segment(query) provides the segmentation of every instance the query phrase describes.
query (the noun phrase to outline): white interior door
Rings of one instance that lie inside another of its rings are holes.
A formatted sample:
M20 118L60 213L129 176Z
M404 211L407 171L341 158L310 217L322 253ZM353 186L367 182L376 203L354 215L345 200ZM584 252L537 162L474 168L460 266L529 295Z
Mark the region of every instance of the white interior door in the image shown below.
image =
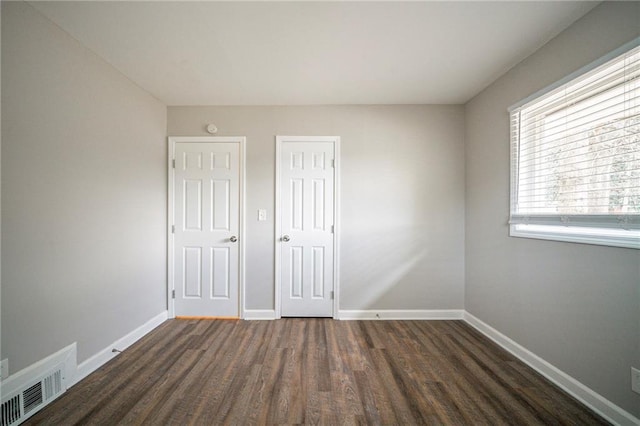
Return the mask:
M173 203L174 229L173 238L173 283L175 316L220 317L239 317L239 268L240 211L240 143L229 138L204 138L201 142L194 138L176 139L174 144Z
M279 155L279 208L280 234L278 238L280 264L276 266L279 270L280 284L281 316L326 317L333 317L334 272L335 176L336 138L320 138L278 137Z

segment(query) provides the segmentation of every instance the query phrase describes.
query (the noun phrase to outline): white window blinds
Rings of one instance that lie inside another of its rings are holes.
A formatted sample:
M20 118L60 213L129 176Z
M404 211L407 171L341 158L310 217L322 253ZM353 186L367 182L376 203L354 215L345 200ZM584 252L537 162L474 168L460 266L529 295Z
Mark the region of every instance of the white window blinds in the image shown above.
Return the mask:
M534 225L625 230L640 230L640 45L547 93L511 110L511 144L512 184L510 225Z

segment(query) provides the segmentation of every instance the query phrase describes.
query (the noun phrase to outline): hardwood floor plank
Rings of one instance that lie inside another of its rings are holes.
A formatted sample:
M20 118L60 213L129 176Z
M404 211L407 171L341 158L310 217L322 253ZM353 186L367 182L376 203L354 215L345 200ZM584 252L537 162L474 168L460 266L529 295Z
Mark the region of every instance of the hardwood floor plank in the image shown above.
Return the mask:
M371 354L375 369L382 383L383 388L389 401L395 416L395 423L402 424L417 424L422 416L419 412L417 418L414 416L415 412L412 408L410 402L405 399L406 392L402 393L404 385L400 380L400 384L396 381L391 368L388 363L386 353L387 349L373 349Z
M595 424L599 421L599 416L589 410L584 410L582 405L577 400L572 404L567 404L563 403L565 393L559 388L551 384L541 375L519 362L515 361L509 363L510 367L518 371L526 377L531 377L530 386L523 388L522 392L529 396L536 404L541 409L556 417L560 413L563 420L559 423L573 425Z
M500 414L505 421L512 421L519 424L548 424L543 417L543 413L537 412L530 410L531 406L528 401L507 382L500 377L495 375L490 369L473 357L469 357L467 352L459 351L460 346L456 344L454 340L449 339L448 344L452 345L452 353L454 357L458 358L460 367L465 371L465 375L469 378L476 390L480 391L484 394L490 396L489 402Z
M181 355L171 367L163 372L157 381L149 388L147 392L141 394L140 398L133 398L130 403L130 408L127 412L120 404L115 408L121 417L118 423L125 424L131 424L142 423L152 413L166 401L171 399L177 383L185 379L188 373L197 362L202 351L198 350L188 349L184 355Z
M251 368L242 388L238 394L236 399L230 410L226 416L221 416L220 423L225 424L241 424L246 422L247 417L246 408L250 405L252 396L261 374L262 366L261 364L256 364Z
M210 365L210 360L217 359L225 349L224 343L233 326L232 322L226 321L220 321L219 327L211 329L211 333L203 342L201 348L201 354L196 364L188 373L184 380L178 383L174 391L174 397L170 399L158 407L158 410L150 414L147 420L151 424L167 424L177 420L180 416L187 417L186 407L190 405L192 399L199 393L203 383L211 379L212 372L208 371L214 369L215 365Z
M605 421L471 327L461 321L341 321L314 318L296 319L269 321L170 320L164 323L131 347L76 385L24 423L28 425L173 425L246 424L255 425L294 424L389 425L393 424L466 425L606 425Z
M354 375L357 387L359 398L362 402L364 413L364 417L367 424L388 424L392 423L393 415L392 411L388 410L384 413L384 419L378 407L389 407L389 405L383 403L379 405L376 402L376 395L374 394L373 387L368 379L367 374L362 371L355 371Z

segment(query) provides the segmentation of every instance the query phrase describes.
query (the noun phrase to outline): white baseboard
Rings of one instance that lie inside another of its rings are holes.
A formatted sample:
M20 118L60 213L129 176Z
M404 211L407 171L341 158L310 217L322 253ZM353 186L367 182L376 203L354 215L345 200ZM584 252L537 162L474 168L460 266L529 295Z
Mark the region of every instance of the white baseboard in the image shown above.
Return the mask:
M465 311L463 320L515 356L572 396L610 422L617 425L626 426L640 425L640 420L567 374L509 338L471 314Z
M75 384L99 368L118 354L111 351L115 348L122 351L130 346L162 323L168 319L168 311L164 311L129 333L123 337L117 340L80 364L78 366L74 381L70 385Z
M336 318L342 320L446 320L463 319L464 310L458 310L340 310Z
M275 310L244 310L243 319L248 320L275 320L276 318Z
M440 320L463 319L464 310L340 310L335 318L342 320ZM273 320L278 319L274 310L245 310L243 319L248 320Z

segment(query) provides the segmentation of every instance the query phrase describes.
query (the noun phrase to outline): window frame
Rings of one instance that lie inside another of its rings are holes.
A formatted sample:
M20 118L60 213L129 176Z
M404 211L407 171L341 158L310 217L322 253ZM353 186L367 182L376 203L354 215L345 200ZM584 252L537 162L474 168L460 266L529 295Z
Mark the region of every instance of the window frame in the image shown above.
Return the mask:
M529 224L522 213L517 212L519 170L520 160L519 152L521 140L514 141L512 122L514 112L529 103L539 99L581 77L585 74L630 51L640 46L640 36L606 55L570 74L558 81L536 92L508 108L509 117L510 171L510 193L509 236L517 237L619 247L640 249L640 215L617 215L613 214L601 215L567 215L551 214L546 217L542 215L536 215L535 223ZM632 225L625 230L621 223ZM570 221L572 226L567 226Z

